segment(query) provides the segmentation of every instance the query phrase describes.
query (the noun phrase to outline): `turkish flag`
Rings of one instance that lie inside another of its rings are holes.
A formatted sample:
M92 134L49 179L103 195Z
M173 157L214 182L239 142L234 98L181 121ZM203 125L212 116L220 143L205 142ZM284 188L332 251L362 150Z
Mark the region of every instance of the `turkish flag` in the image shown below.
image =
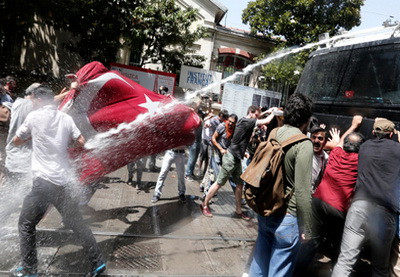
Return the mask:
M76 89L72 89L60 105L59 109L71 115L87 141L83 149L74 149L72 153L79 176L81 182L88 184L93 182L123 166L142 157L152 155L182 145L190 145L194 139L194 131L200 125L200 120L194 110L172 98L155 93L143 87L116 71L110 71L98 62L91 62L83 67L76 73L78 85Z

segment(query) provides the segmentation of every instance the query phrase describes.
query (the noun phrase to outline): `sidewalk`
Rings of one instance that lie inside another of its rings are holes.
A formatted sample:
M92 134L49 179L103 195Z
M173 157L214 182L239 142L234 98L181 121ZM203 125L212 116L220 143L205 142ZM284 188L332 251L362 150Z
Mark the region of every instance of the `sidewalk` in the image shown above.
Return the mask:
M104 276L242 276L247 270L257 234L257 225L256 214L246 207L245 208L253 218L249 221L233 218L234 206L234 195L229 184L221 188L211 207L214 216L210 218L202 216L199 206L200 202L199 181L186 182L186 203L183 204L178 200L176 170L169 171L160 201L155 204L150 203L158 173L143 173L143 182L147 184L148 189L138 191L133 187L126 184L127 176L127 168L122 168L107 176L104 187L98 190L82 213L88 222L107 261L107 270ZM37 236L40 276L84 276L90 267L87 257L71 231L62 228L61 217L55 209L51 209L44 219L39 223ZM19 241L17 231L18 212L16 212L3 224L4 228L0 229L0 276L8 276L8 272L19 264ZM330 277L330 260L325 258L321 262L315 263L308 277ZM364 260L354 276L371 276L368 262ZM159 156L158 164L162 163Z
M219 193L212 207L214 218L207 218L202 215L199 206L200 200L199 181L187 182L187 200L185 204L180 203L178 198L176 172L170 170L160 201L155 204L150 203L158 173L143 173L143 182L149 182L150 189L138 191L125 183L127 179L127 170L123 168L107 176L104 188L97 191L83 212L107 260L107 276L241 276L245 272L257 233L257 224L255 218L248 222L231 217L234 210L234 195L228 184ZM70 231L61 228L61 218L55 209L51 209L38 226L38 234L39 272L44 276L62 275L67 276L82 276L90 267L82 249ZM19 243L16 225L18 213L14 213L7 223L6 232L0 233L0 276L8 276L8 271L19 263Z

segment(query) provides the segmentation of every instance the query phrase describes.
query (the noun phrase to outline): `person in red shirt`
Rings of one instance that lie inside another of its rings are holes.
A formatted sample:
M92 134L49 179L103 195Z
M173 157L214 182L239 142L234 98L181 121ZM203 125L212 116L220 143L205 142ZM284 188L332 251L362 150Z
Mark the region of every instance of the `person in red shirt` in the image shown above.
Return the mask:
M349 204L357 179L358 155L358 151L361 145L365 140L362 134L354 131L361 125L362 117L356 114L353 118L351 126L340 139L339 143L334 147L330 153L328 162L323 177L312 198L314 236L307 246L303 246L302 253L298 259L295 270L294 276L305 276L309 264L311 264L316 252L320 245L323 238L328 238L334 247L332 258L335 262L339 254L341 238Z

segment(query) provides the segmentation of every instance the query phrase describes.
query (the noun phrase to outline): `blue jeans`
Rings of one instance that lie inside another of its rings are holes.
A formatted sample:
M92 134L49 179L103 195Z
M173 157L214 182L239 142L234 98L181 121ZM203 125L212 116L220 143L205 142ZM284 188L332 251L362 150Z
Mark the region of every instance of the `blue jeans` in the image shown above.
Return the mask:
M384 207L365 200L357 200L351 204L347 215L342 240L340 253L338 261L334 268L332 277L342 277L349 276L354 265L357 261L364 242L368 238L370 238L371 248L371 258L372 276L389 276L389 259L391 246L394 238L397 226L397 214Z
M296 256L300 246L299 239L299 231L297 217L289 214L279 214L266 217L258 215L258 236L256 242L254 256L250 268L249 276L252 277L260 276L267 277L280 277L291 276L293 269Z
M186 169L185 176L193 176L194 174L194 170L196 162L198 158L200 151L201 145L200 141L199 143L197 143L196 142L192 144L189 149L189 156L188 161L186 165Z

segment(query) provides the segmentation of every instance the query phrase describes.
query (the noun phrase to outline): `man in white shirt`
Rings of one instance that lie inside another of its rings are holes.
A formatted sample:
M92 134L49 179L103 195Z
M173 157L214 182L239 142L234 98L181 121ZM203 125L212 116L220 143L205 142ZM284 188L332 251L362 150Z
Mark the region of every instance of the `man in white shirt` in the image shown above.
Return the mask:
M327 135L325 130L319 126L316 126L310 130L311 135L310 138L313 144L313 148L314 154L313 158L312 179L312 191L314 193L322 178L329 156L324 150L324 148L327 142Z
M71 195L73 191L71 165L68 155L68 148L72 140L78 146L83 146L85 142L84 138L71 117L59 111L54 104L54 93L49 87L40 85L32 92L32 102L35 110L28 114L27 118L17 131L13 141L16 146L21 145L32 140L32 171L33 183L32 190L24 200L19 222L19 230L21 249L22 266L12 271L13 276L37 276L36 226L43 217L51 204L60 212L66 226L72 229L87 252L93 268L86 276L99 276L105 269L105 263L89 226L84 222L77 205L76 198Z

